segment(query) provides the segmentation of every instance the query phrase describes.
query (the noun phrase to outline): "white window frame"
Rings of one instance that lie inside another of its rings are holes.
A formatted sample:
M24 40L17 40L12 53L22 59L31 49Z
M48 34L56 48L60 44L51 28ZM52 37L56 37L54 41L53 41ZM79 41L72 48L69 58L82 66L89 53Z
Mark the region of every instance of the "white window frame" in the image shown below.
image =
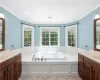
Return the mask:
M76 39L75 42L75 46L77 49L77 30L78 24L72 24L74 25L66 26L65 29L65 46L70 47L74 47L72 46L68 46L68 30L74 26L75 28Z
M40 27L40 47L59 47L60 45L60 27ZM49 30L53 31L51 30L58 32L58 45L56 46L51 46L50 44L50 40L49 42L49 46L43 46L42 43L42 29L51 29ZM54 30L54 29L55 29L56 30Z
M27 47L33 47L34 45L34 27L29 25L23 24L22 25L22 48L26 47L24 46L24 29L26 28L30 28L32 31L32 37L31 40L32 38L31 42L31 46L26 46Z

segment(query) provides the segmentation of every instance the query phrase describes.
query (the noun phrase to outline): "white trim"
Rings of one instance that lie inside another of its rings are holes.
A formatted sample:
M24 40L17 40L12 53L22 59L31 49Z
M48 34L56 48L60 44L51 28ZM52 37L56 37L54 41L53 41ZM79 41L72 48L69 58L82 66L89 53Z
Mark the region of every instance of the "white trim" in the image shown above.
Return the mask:
M35 27L24 24L22 24L22 48L24 48L24 29L26 28L30 28L32 31L32 35L31 46L28 47L33 47L34 45L34 28Z
M76 31L75 29L76 33L76 49L78 46L78 24L76 24L76 29L75 27Z
M65 27L65 46L70 47L72 46L68 46L68 29L74 25L75 25L75 30L76 28L75 32L76 34L76 38L75 42L76 40L75 45L76 49L77 47L77 30L78 24L75 24Z
M59 47L60 45L60 27L44 27L40 27L40 47ZM41 41L42 37L41 39L42 35L41 32L42 34L42 30L43 28L46 29L46 28L51 29L55 31L58 30L57 33L58 31L58 45L56 46L51 46L49 42L49 46L43 46L42 43L42 39ZM56 30L53 29L56 28Z
M65 27L65 46L68 46L68 43L67 45L68 41L68 27Z

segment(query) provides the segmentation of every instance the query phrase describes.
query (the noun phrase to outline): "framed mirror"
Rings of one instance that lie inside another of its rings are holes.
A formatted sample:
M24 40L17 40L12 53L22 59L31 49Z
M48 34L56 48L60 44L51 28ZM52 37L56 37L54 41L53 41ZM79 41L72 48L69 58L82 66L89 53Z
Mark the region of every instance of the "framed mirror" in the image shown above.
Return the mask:
M0 19L0 51L6 50L5 49L5 19L1 18Z
M100 51L100 18L96 19L94 21L94 50L99 51Z

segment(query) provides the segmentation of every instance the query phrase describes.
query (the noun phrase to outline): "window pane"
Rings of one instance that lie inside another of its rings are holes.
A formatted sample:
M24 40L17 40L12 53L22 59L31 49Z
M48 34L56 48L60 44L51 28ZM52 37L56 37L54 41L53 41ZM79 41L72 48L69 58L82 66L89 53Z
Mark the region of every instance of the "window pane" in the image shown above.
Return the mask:
M24 46L31 46L31 41L32 31L24 31Z
M50 42L51 46L57 46L58 44L58 33L56 32L50 32Z
M72 46L75 47L75 30L76 29L72 28L68 31L68 46Z
M40 29L44 31L40 31L43 33L41 33L42 35L41 40L43 41L41 41L43 46L55 46L56 45L57 47L58 43L58 33L55 29L55 32L54 29L50 29L49 31L49 28L45 28L43 29L44 28ZM58 30L58 29L57 28L57 30ZM47 30L47 31L46 32L46 30ZM53 30L53 31L52 32L52 30Z
M54 42L51 42L51 45L54 45Z
M42 45L44 46L48 46L49 44L49 32L45 31L43 32L42 33Z

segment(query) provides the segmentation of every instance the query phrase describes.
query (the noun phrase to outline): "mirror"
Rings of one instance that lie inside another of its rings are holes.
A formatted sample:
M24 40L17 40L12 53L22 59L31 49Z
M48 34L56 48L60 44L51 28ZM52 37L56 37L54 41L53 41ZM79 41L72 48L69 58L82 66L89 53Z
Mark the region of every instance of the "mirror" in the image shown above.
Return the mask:
M0 18L0 51L6 50L5 49L5 20L2 18Z
M100 51L100 18L96 19L94 21L94 50L99 51Z

